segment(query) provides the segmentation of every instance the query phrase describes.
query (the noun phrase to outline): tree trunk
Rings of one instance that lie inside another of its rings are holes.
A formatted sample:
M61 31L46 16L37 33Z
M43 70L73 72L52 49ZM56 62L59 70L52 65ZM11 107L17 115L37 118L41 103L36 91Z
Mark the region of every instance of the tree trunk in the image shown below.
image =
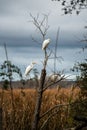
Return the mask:
M32 130L38 130L39 119L40 115L41 105L42 101L43 89L46 75L46 71L44 68L41 73L40 84L38 91L38 93L36 103L34 115L34 118L32 126Z

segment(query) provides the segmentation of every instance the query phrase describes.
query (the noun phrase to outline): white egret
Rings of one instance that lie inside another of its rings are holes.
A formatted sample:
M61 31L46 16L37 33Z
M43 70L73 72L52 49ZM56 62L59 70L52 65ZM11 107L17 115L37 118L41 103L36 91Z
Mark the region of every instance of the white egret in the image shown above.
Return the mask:
M45 50L49 43L50 43L50 39L46 39L45 41L44 39L42 46L42 50Z
M32 62L29 66L28 65L25 71L25 76L27 76L33 68L35 66L33 65L37 63L36 62Z
M60 79L60 75L58 74L53 74L50 76L50 80L53 82L54 82L59 79Z

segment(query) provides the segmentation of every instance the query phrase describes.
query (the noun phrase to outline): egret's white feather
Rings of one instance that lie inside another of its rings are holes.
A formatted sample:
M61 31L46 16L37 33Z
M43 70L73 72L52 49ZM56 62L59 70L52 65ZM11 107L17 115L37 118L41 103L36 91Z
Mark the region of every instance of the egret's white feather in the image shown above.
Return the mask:
M26 77L32 69L33 68L30 64L26 69L25 72Z
M28 66L25 71L25 76L27 76L33 68L35 66L33 65L37 63L36 62L32 62L31 65Z
M50 80L53 81L59 80L61 78L59 74L53 74L51 75L50 76Z
M42 50L45 50L50 42L50 39L46 39L45 41L44 39L42 46Z

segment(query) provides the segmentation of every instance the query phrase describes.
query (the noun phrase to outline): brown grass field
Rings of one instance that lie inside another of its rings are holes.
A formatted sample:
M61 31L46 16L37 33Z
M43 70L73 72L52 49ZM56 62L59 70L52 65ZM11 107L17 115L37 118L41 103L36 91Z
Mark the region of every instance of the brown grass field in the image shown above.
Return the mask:
M0 90L0 107L2 107L3 113L2 112L3 118L3 130L13 130L14 127L14 130L31 130L32 121L33 119L34 111L36 100L37 94L37 90L33 89L14 89L13 92L13 98L12 100L11 91L9 90ZM43 97L41 109L41 115L51 108L56 105L63 104L61 105L69 104L76 101L76 100L78 101L81 97L81 93L79 88L73 88L69 87L71 88L61 88L49 89L44 92ZM58 130L63 130L64 126L65 128L69 127L73 127L74 124L72 116L73 114L73 108L72 110L70 105L66 106L68 105L64 106L58 107L49 112L42 118L41 119L39 125L44 130L55 130L60 129ZM53 116L50 116L51 115Z

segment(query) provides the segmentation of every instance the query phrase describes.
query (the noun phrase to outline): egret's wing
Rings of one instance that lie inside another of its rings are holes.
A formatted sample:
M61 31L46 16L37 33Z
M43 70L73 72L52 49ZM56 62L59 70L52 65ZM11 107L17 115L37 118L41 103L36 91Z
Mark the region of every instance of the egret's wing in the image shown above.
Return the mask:
M53 82L54 81L57 80L58 76L57 74L52 74L50 78Z
M25 72L26 77L27 76L31 70L33 68L29 65L26 69Z
M42 50L44 50L46 45L44 44L46 44L46 40L45 40L42 45Z
M42 45L42 50L43 50L47 47L49 43L49 39L46 40L45 39Z

